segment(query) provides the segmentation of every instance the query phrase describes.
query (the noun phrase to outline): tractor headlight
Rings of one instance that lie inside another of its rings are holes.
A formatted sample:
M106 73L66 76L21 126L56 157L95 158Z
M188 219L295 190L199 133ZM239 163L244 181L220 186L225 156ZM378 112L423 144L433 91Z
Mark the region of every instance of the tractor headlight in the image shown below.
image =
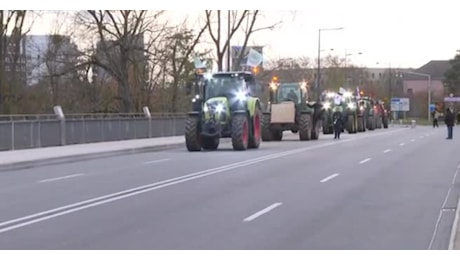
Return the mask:
M325 102L324 104L324 108L327 109L329 109L331 107L331 103L329 102Z
M348 108L350 109L354 109L355 108L355 104L350 102L349 104L348 102Z
M241 102L242 101L246 100L247 99L246 94L245 92L240 90L241 91L238 91L236 95L236 99Z
M224 106L222 104L218 104L216 107L216 113L222 113L224 110Z

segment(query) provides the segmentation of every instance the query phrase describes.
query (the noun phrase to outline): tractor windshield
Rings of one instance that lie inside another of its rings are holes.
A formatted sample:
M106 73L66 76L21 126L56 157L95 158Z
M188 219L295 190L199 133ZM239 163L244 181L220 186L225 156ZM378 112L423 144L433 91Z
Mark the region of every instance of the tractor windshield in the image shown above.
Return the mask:
M300 87L300 83L281 83L278 88L277 94L276 97L279 102L288 101L292 101L297 104L301 102L302 92Z
M245 82L243 78L237 77L232 77L228 76L226 77L213 77L205 81L206 91L205 96L205 100L216 97L228 97L236 95L239 92L245 90Z

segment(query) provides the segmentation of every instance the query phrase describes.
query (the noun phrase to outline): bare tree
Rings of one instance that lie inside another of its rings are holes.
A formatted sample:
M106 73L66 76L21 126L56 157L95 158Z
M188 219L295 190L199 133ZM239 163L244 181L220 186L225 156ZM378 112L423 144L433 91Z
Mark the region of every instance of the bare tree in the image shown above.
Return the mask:
M257 21L260 20L260 16L263 15L260 11L261 10L253 10L248 12L246 19L247 19L247 23L244 29L243 28L244 36L244 40L237 58L235 63L231 66L233 70L238 70L242 60L243 60L244 56L247 55L247 49L249 41L252 35L255 33L266 30L273 30L279 25L283 22L279 21L275 23L269 25L257 27L256 26Z
M1 112L6 113L14 112L13 106L18 103L18 94L20 90L26 83L25 58L24 54L25 50L23 38L30 30L30 28L25 28L25 19L29 12L25 10L0 10L0 92Z
M223 70L224 57L226 53L228 48L230 48L230 41L235 34L241 26L244 20L249 14L249 10L245 10L241 12L235 11L231 11L231 16L233 19L231 20L230 29L227 33L227 35L222 35L222 11L220 10L212 11L214 10L205 10L207 28L210 36L215 46L216 50L216 56L218 68L219 72Z
M278 77L280 81L284 81L285 82L290 81L294 82L299 81L305 81L309 82L314 80L313 77L313 71L311 67L311 63L309 57L304 57L294 58L288 57L286 58L281 58L269 61L264 67L266 67L259 77L263 78L265 80L269 80L274 76Z
M98 42L92 53L89 62L96 66L96 74L107 73L117 81L118 85L118 97L121 102L121 112L131 112L133 109L133 99L130 87L130 71L142 72L144 78L147 67L147 59L145 54L148 53L150 48L163 39L164 34L166 31L166 24L160 24L159 19L165 11L159 11L153 12L142 10L98 11L88 10L90 11L79 12L77 16L78 23L89 33L95 33ZM132 68L135 66L142 66L142 70Z
M170 74L172 78L171 89L171 112L177 112L177 104L180 85L185 85L185 83L193 74L194 69L192 59L192 55L202 36L208 27L207 23L195 34L194 32L186 27L187 20L185 20L182 26L175 30L172 35L168 37L169 55L170 55L169 59L171 62L171 69Z

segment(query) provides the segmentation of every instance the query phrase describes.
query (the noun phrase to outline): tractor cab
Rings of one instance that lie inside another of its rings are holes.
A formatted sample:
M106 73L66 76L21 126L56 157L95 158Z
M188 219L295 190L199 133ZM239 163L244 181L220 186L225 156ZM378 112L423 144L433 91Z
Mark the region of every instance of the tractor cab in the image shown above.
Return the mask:
M270 103L275 104L286 102L292 102L297 105L305 103L308 99L308 94L306 84L305 82L291 83L284 83L270 82Z

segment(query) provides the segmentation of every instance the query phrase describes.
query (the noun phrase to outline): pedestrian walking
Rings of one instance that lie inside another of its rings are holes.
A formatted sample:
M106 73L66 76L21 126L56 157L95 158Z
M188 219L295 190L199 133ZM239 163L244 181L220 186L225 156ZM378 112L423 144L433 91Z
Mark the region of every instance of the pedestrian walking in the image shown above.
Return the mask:
M439 112L435 110L432 115L433 117L433 128L439 128L438 119L439 121L439 116L440 116Z
M449 107L446 111L445 117L444 121L447 127L448 131L448 135L446 139L453 139L453 129L455 121L454 115L450 108Z

